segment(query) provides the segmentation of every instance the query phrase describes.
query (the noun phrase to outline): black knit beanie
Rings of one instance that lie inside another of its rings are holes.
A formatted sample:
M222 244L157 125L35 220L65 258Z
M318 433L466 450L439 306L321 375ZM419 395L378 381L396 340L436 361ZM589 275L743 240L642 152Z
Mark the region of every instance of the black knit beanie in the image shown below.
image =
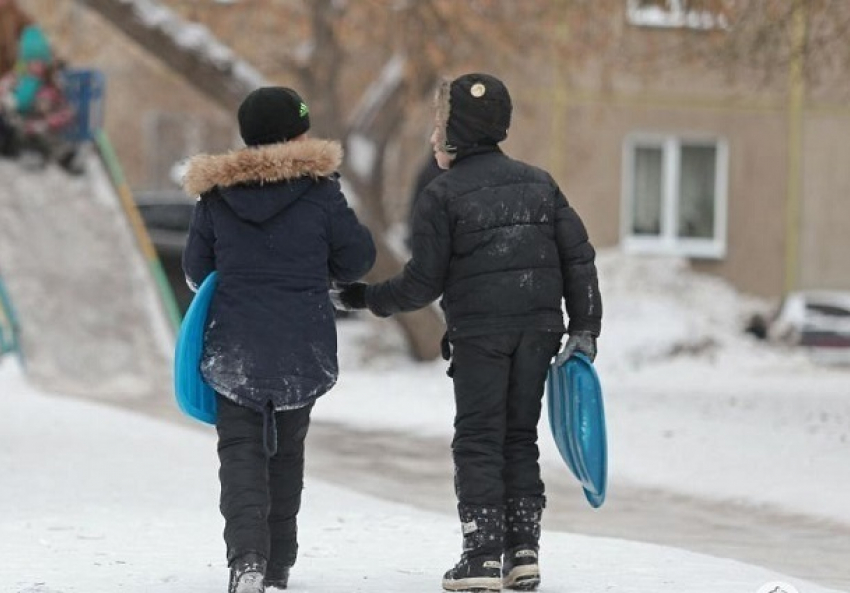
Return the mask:
M473 73L458 77L450 83L449 94L449 107L446 134L447 145L461 151L469 147L498 144L506 138L511 119L512 103L508 90L500 80L490 75L479 73Z
M238 109L238 118L240 133L246 145L251 146L272 144L286 141L307 132L310 127L309 111L306 104L293 89L282 87L262 87L251 92L244 100Z

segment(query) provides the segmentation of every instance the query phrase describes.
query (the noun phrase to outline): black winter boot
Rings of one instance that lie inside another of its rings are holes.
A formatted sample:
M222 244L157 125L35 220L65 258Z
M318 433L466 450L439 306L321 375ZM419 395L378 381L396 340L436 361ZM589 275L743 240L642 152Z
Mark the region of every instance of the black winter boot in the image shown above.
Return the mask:
M503 579L503 586L508 589L527 591L535 590L540 584L540 574L538 560L538 548L523 544L505 551L502 569Z
M540 523L545 501L545 497L520 497L508 499L506 507L506 530L504 560L502 571L504 588L525 591L535 590L540 584L540 573L538 560L539 542L541 531Z
M228 593L264 593L264 578L266 570L266 559L260 555L252 552L253 553L247 553L234 559L230 566L230 580L228 589Z
M500 507L462 505L458 506L463 533L463 553L459 562L451 569L445 573L442 584L446 591L500 591L502 586L501 569L501 554L504 543L504 509Z
M291 567L287 565L275 564L269 564L266 573L264 583L266 587L270 587L278 589L286 589L288 585L289 574Z

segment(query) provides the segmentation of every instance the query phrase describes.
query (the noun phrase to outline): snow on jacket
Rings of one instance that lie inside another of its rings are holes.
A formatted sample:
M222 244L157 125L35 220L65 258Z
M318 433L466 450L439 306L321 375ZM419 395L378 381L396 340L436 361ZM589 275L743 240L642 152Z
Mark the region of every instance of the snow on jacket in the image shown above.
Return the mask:
M337 347L334 312L328 293L329 281L353 282L367 272L375 261L375 248L371 235L348 205L335 172L341 162L342 150L337 142L309 139L245 149L218 156L200 155L189 161L184 182L185 192L199 196L183 256L183 268L190 285L198 286L213 269L219 271L219 281L208 316L201 373L215 390L241 404L263 411L271 402L275 410L298 408L311 402L334 386L338 376Z
M597 336L600 332L602 308L595 264L595 253L582 222L548 173L504 155L496 146L480 147L454 162L451 168L428 185L417 203L414 215L411 259L400 274L385 282L367 287L366 303L375 314L383 316L423 307L442 295L449 339L527 329L555 332L564 332L562 301L569 316L569 332L588 331Z

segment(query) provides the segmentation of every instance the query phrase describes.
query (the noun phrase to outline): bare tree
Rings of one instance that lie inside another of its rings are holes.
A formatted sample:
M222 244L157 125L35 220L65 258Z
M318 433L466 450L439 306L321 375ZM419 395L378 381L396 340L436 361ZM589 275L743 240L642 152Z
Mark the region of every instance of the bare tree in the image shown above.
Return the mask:
M189 24L172 18L167 10L157 10L158 4L147 0L143 3L119 0L76 0L81 4L95 11L118 28L152 55L172 68L191 84L229 110L234 110L247 93L265 80L261 74L210 36L197 34L192 42L187 43Z

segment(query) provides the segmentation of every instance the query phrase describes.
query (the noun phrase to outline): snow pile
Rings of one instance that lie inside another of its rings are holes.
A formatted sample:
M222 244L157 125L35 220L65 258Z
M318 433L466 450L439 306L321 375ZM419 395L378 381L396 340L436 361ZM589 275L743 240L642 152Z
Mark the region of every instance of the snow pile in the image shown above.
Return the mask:
M173 336L148 269L102 164L95 155L87 155L85 176L71 177L52 164L43 170L27 171L14 161L0 161L0 269L18 315L22 334L21 341L29 376L40 385L57 391L116 400L166 396L170 391L170 363L173 347Z
M597 260L603 304L603 330L599 345L601 356L610 369L636 369L651 363L682 355L716 359L725 351L738 351L741 347L751 349L759 346L743 330L752 312L765 309L765 304L756 298L741 294L720 278L694 272L686 260L679 258L627 255L615 250L601 251Z

